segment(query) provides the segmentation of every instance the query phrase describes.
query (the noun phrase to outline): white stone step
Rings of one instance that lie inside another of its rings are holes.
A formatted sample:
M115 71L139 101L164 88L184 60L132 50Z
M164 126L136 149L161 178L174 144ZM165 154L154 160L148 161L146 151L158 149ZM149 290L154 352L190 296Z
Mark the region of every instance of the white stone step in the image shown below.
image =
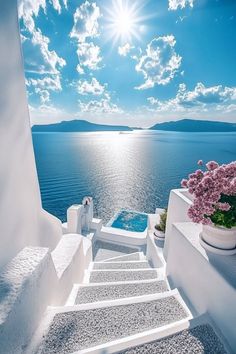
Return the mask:
M232 352L222 335L208 315L204 314L196 318L188 320L182 320L156 329L152 331L144 332L97 346L92 348L81 350L79 354L99 354L103 353L110 354L184 354L182 353L191 354L221 354L232 353Z
M137 353L148 354L152 353L159 354L183 354L181 353L190 354L194 353L205 354L203 353L212 354L227 354L227 352L219 338L212 327L206 323L195 327L190 329L186 329L180 332L173 334L172 335L158 340L146 343L123 350L115 353L118 354L130 354Z
M114 262L131 261L146 260L146 258L143 252L137 252L133 253L121 256L114 257L107 259L101 262Z
M134 335L136 335L144 332L149 333L165 327L173 323L177 324L184 320L189 320L192 316L176 290L166 293L122 299L91 304L79 305L65 308L53 308L49 309L48 313L37 332L31 345L25 353L49 354L47 353L64 354L75 353L80 350L91 348Z
M110 282L129 281L138 280L153 279L157 279L160 274L158 270L159 269L134 269L130 270L128 269L125 269L121 270L94 270L85 272L84 284L89 282L92 283Z
M137 248L133 248L126 246L111 243L98 240L93 244L93 253L94 261L102 261L113 257L122 256L133 253L137 252L138 250Z
M164 280L157 280L152 280L137 281L129 282L124 282L104 283L93 285L95 284L75 284L73 288L70 296L66 305L71 306L78 304L88 303L102 301L109 301L117 299L145 295L154 294L169 291L168 283Z
M93 270L118 269L140 269L151 268L148 262L146 261L129 261L127 262L95 262L91 264L91 268L89 268Z

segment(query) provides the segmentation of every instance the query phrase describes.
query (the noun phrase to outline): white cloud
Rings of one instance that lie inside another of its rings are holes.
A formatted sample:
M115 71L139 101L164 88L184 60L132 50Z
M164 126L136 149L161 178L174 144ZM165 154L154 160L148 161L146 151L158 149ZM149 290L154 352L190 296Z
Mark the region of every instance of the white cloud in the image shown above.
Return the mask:
M122 56L127 56L127 55L133 47L128 43L124 44L126 45L120 46L118 48L118 54Z
M18 6L19 18L23 18L24 24L27 29L31 32L35 29L35 25L34 18L38 16L40 10L46 11L46 0L18 0Z
M60 0L51 0L51 2L55 10L60 14L61 12L61 5L59 1Z
M217 104L226 103L229 101L236 99L236 88L224 87L221 85L209 87L205 87L203 83L197 83L197 84L193 91L188 91L185 84L180 84L178 92L176 98L180 104L186 107L199 106L197 105Z
M175 98L168 100L162 101L158 99L153 97L149 97L148 101L152 106L154 110L159 111L204 111L215 110L220 111L231 112L236 106L236 87L225 87L221 85L215 86L207 87L202 83L198 83L192 91L188 91L185 84L180 84L178 91Z
M184 8L188 5L193 8L194 0L169 0L169 10L177 10L179 8L183 9Z
M85 80L79 80L78 83L77 89L79 94L84 95L90 95L88 94L95 95L102 95L105 91L105 84L104 86L99 83L96 78L92 78L90 82Z
M27 72L31 72L43 74L48 73L52 74L56 74L59 72L58 70L66 65L66 63L64 59L58 56L58 54L53 50L49 50L49 45L50 41L49 38L43 35L40 29L35 30L31 33L30 37L24 37L24 40L22 44L24 53L25 63L25 69Z
M22 18L25 26L29 32L32 32L35 28L35 23L34 18L38 16L41 9L45 13L48 2L45 0L18 0L18 6L19 18ZM50 2L55 10L59 13L61 13L61 5L60 0L50 0ZM65 7L67 7L67 0L63 0L62 2Z
M175 75L178 71L181 65L182 58L176 54L175 49L175 45L176 41L173 35L158 37L153 39L148 45L145 54L140 56L138 60L138 64L136 66L136 71L140 72L144 75L145 83L135 88L140 90L154 87L156 85L166 85L173 79Z
M48 76L41 79L33 79L31 78L25 81L28 87L33 87L36 94L38 94L40 98L41 103L49 102L50 100L50 92L48 91L60 91L62 90L61 83L59 75L55 75L50 77Z
M123 112L121 108L119 108L116 104L112 103L109 96L100 100L92 100L87 103L81 102L79 102L80 111L83 113L87 113L102 114L100 113L107 114L121 113Z
M41 79L28 79L27 81L28 85L36 86L42 89L46 89L54 91L60 91L62 90L61 83L59 75L55 75L50 77L48 76Z
M91 70L95 70L99 69L99 63L100 63L102 59L100 55L100 47L96 45L93 44L95 43L79 43L78 46L77 53L79 61L79 63L77 67L77 71L82 74L83 72L84 74L84 67L86 67Z
M79 63L77 66L77 71L81 74L85 74L85 68L92 70L96 70L100 68L99 65L102 59L100 55L100 47L92 42L87 42L87 40L97 37L99 34L99 26L98 21L101 16L100 9L95 2L90 2L86 0L83 4L78 7L74 15L74 24L70 34L70 38L76 38L78 47L77 52Z
M86 1L76 9L76 11L74 15L74 25L70 34L71 38L76 38L80 43L84 42L88 38L93 38L97 36L98 36L98 20L101 16L99 7L97 6L95 2L92 3L88 1Z
M35 92L39 94L41 103L43 104L50 101L50 95L49 91L45 90L41 90L40 88L35 88Z

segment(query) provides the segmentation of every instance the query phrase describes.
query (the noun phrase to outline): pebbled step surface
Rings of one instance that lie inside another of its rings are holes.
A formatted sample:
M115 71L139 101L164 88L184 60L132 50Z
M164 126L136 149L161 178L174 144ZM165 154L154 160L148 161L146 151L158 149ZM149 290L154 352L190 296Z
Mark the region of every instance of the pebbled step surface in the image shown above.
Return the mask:
M95 286L81 287L78 292L76 299L75 304L89 303L93 302L123 298L128 297L139 296L147 294L161 293L162 292L168 291L168 287L165 281L156 281L154 282L145 283L127 284L107 285L99 286Z
M91 283L109 282L128 281L142 280L149 279L155 279L157 278L157 274L156 270L148 269L149 270L131 271L133 270L127 271L91 271L89 281Z
M118 262L112 263L114 262L108 263L104 263L106 262L100 263L94 263L93 268L95 270L97 270L102 269L100 270L109 269L136 269L151 268L148 262L144 261L145 262Z
M139 253L132 253L134 254L129 254L122 256L120 256L117 258L104 260L103 262L113 262L130 261L137 261L141 259Z
M116 354L179 354L225 354L227 353L219 339L210 325L206 324L204 325L200 325L194 328L189 330L185 330L179 333L160 340L147 343L118 352Z
M110 258L118 256L122 256L126 254L130 254L138 251L137 250L137 249L132 248L115 244L113 244L101 241L96 241L94 245L93 246L93 257L94 261L102 261L107 259Z
M173 295L169 297L152 301L121 306L114 306L89 310L83 310L57 314L54 318L48 333L44 339L39 349L38 354L68 354L81 349L87 348L120 338L124 337L150 329L162 326L187 317L185 310Z

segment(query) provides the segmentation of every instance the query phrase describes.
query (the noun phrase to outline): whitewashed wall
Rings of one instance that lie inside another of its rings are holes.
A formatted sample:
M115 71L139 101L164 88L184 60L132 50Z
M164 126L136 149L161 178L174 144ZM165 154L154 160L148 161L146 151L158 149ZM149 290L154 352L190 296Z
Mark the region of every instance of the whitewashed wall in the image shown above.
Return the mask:
M0 220L1 226L0 249L0 267L4 264L26 245L37 245L48 246L52 249L56 244L61 231L61 226L58 220L42 210L40 195L33 150L29 116L24 77L23 63L21 49L17 10L17 0L0 0L0 46L1 50L0 61Z

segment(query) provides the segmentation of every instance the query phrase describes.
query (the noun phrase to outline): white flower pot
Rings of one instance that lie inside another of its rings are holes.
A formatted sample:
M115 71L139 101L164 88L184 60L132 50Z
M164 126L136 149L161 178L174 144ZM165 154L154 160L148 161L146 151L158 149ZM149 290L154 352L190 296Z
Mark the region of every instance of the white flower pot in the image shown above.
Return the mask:
M165 233L159 230L155 229L154 234L154 236L160 239L164 239L165 237Z
M201 234L204 241L211 246L222 250L231 250L235 249L236 245L236 227L229 229L222 227L219 226L203 225L202 234Z

